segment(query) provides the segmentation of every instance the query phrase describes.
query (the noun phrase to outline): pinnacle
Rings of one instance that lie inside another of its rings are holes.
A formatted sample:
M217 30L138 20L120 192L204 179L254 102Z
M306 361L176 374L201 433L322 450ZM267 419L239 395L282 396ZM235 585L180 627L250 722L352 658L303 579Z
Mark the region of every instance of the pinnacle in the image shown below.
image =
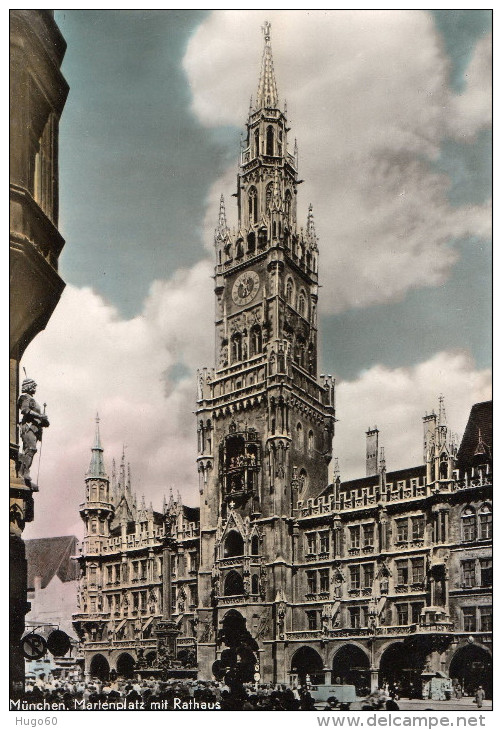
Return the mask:
M255 106L257 110L263 108L277 108L278 104L278 95L274 72L271 44L270 43L270 24L267 20L262 27L264 35L265 43L262 60L261 70Z

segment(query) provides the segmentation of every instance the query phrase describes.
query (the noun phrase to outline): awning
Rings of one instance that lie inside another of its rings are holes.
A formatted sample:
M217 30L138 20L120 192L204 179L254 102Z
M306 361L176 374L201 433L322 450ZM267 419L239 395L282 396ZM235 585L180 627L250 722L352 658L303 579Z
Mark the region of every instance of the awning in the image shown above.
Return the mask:
M154 619L155 618L154 616L150 616L146 621L142 628L142 632L144 632L150 625Z

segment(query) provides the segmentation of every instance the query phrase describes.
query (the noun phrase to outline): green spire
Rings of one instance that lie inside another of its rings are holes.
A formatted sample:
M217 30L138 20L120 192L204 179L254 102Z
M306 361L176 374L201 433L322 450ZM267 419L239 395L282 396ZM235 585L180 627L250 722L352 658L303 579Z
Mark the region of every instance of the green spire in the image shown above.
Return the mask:
M101 445L99 426L100 419L98 414L96 414L96 426L94 446L92 448L92 452L87 478L108 478L105 469L103 457L103 449Z

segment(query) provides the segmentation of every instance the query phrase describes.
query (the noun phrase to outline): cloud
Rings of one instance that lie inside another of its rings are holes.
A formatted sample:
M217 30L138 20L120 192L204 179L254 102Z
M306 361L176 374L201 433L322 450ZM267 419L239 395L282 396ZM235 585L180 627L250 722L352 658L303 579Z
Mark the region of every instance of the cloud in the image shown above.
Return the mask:
M140 317L128 320L119 318L116 310L90 289L68 286L45 332L41 333L30 346L22 363L39 384L37 400L46 403L51 424L44 434L40 472L40 493L36 495L36 521L26 529L26 537L74 533L78 527L77 506L83 501L85 473L88 467L95 426L93 418L99 410L102 441L109 475L113 456L119 461L125 443L127 460L131 463L133 489L158 509L171 486L179 490L187 503L198 504L196 460L195 399L195 368L213 363L213 299L210 262L203 261L191 268L177 271L168 281L154 281ZM344 479L364 473L364 430L377 422L386 448L389 469L419 463L421 455L421 415L436 405L438 392L444 393L452 429L462 432L471 403L490 397L490 371L479 371L465 352L444 352L412 368L388 369L378 365L351 381L342 381L337 388L337 425L335 445ZM176 378L179 363L187 374ZM38 469L38 454L33 469L34 476Z
M63 534L77 519L77 507L84 495L84 476L88 467L95 426L93 418L99 412L103 445L109 475L113 457L119 460L125 443L127 460L131 463L134 488L158 509L171 484L195 499L197 479L195 464L196 442L194 411L196 394L195 371L197 366L210 365L212 361L213 300L211 280L212 267L206 260L189 269L176 271L169 281L154 281L141 315L130 320L121 319L115 309L89 288L81 289L68 285L46 329L29 347L23 361L28 373L38 381L37 401L46 403L51 425L44 433L40 471L41 492L36 495L36 521L26 534ZM183 364L186 375L176 379L176 364ZM38 469L38 454L31 471L35 477Z
M489 369L477 370L471 356L463 351L438 352L434 357L411 368L387 368L377 364L352 381L342 381L337 388L337 416L340 420L336 425L334 451L339 457L342 480L365 476L365 431L377 425L380 431L380 445L385 447L386 463L389 471L423 463L422 440L422 415L433 410L438 411L438 395L444 395L449 428L461 438L472 404L491 399L491 373Z
M467 236L490 237L490 205L451 206L448 195L452 179L436 172L432 164L439 154L442 142L451 138L470 141L491 122L490 37L481 38L468 68L466 88L460 96L453 92L448 83L450 67L431 15L424 11L266 11L272 23L272 43L280 97L287 95L291 134L299 139L300 175L306 182L299 189L299 224L303 225L308 203L313 202L320 243L322 284L321 309L330 313L402 298L409 289L443 284L459 255L453 240ZM191 37L183 63L192 89L192 108L200 123L210 127L233 124L243 128L247 116L248 90L256 92L260 62L262 11L213 11ZM235 167L214 183L207 201L206 226L208 249L216 223L219 192L228 197L235 190ZM235 206L226 205L229 217L235 224Z

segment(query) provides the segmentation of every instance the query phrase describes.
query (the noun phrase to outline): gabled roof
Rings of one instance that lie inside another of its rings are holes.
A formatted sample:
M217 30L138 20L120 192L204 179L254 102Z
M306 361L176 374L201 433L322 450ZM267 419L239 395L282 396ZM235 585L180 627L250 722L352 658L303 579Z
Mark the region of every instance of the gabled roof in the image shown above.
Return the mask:
M459 468L466 468L472 465L476 451L480 456L483 449L486 452L487 460L491 460L493 440L492 401L485 401L473 405L469 417L459 449L457 457Z
M71 560L71 556L77 554L78 540L74 535L57 537L33 539L25 541L28 576L27 586L29 590L33 590L35 576L41 576L41 587L45 588L56 574L62 582L78 580L78 566L76 561Z

